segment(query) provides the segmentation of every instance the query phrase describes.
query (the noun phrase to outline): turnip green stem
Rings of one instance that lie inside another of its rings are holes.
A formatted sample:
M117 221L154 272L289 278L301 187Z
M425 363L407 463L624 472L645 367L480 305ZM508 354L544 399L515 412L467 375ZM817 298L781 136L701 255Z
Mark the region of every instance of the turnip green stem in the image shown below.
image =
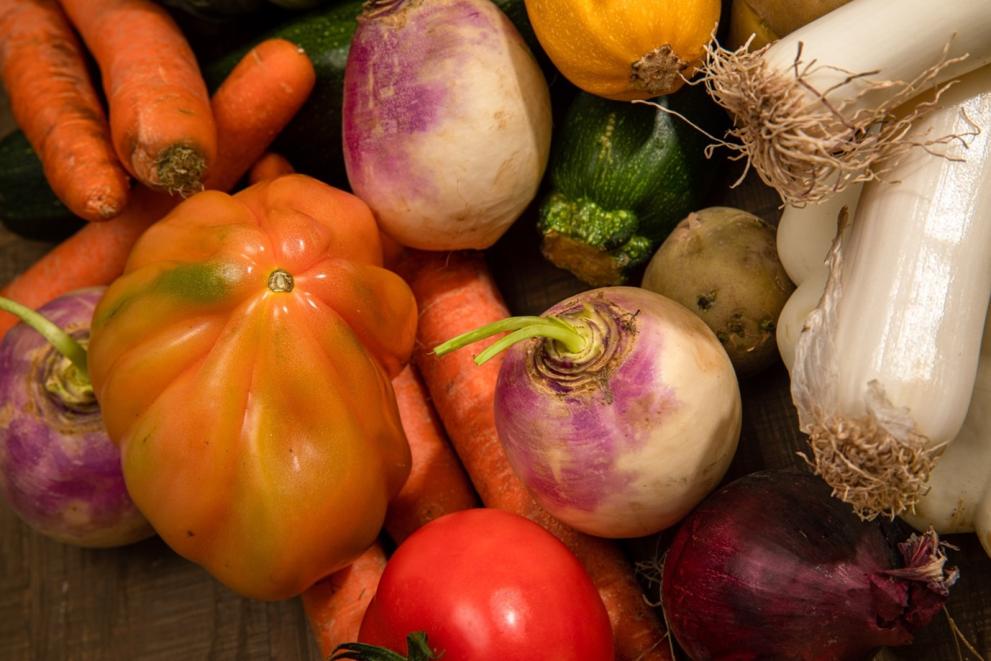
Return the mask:
M480 365L514 344L525 339L533 337L545 337L560 343L568 353L579 353L584 349L587 340L574 326L556 317L521 316L504 319L465 333L436 346L432 352L436 355L442 355L502 332L514 331L492 345L475 357L475 363Z
M43 336L56 350L71 362L78 372L79 376L89 382L86 351L81 344L66 332L37 312L25 306L4 297L0 297L0 309L16 316L23 322Z

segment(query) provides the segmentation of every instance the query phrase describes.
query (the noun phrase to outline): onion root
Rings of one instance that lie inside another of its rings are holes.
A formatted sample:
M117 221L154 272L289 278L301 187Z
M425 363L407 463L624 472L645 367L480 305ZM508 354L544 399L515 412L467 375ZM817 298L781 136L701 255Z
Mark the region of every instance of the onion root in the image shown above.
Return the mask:
M856 182L882 179L905 153L917 146L947 159L938 147L963 138L957 135L937 136L921 140L907 136L914 122L936 107L940 97L955 81L938 85L930 99L895 117L893 111L932 86L944 70L967 57L947 58L949 43L938 61L910 81L875 80L876 71L854 73L813 60L803 61L801 41L788 73L773 68L763 57L770 45L749 53L749 41L737 50L727 50L714 41L707 45L705 61L694 84L704 84L711 97L732 115L735 125L727 132L729 139L709 146L707 156L720 145L736 152L732 160L746 159L746 168L738 183L753 166L763 182L777 190L785 203L798 206L822 200ZM826 69L844 74L840 82L821 90L809 82L816 72ZM866 105L865 96L884 90L883 99L874 105Z
M871 520L882 514L892 518L901 512L911 509L926 493L929 479L942 448L928 448L926 437L911 430L904 436L899 436L885 428L872 412L862 418L854 420L840 418L824 419L811 424L807 430L812 458L804 453L799 454L815 473L821 477L833 490L833 495L848 503L862 519Z

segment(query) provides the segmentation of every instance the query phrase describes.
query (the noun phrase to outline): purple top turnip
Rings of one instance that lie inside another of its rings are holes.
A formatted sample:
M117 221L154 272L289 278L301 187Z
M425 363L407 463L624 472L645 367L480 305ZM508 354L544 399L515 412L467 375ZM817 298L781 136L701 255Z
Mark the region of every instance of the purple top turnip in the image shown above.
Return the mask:
M481 249L492 245L519 216L537 192L548 158L551 135L550 93L539 66L514 26L498 7L488 0L367 0L351 45L344 80L343 115L344 156L349 182L354 192L372 208L383 230L404 245L428 250Z
M105 288L89 288L67 294L41 307L35 314L10 302L0 300L0 308L15 313L32 324L21 323L9 330L0 343L0 488L9 507L33 529L60 542L91 547L109 547L131 543L151 536L154 532L128 496L121 469L119 450L106 434L99 408L85 369L85 349L93 310Z
M439 346L435 351L440 354L504 330L514 331L476 357L479 363L508 347L495 392L495 417L499 438L514 470L544 509L578 530L602 537L634 537L650 534L673 525L718 484L735 453L741 426L741 401L731 361L712 331L686 308L658 294L634 287L608 287L581 293L552 307L544 316L507 319Z

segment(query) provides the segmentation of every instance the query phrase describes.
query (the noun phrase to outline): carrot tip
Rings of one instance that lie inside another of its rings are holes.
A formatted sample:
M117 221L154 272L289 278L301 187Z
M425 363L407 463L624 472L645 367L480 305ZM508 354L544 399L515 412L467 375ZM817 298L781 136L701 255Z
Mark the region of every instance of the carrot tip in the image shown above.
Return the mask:
M104 221L109 220L119 215L127 204L128 198L128 190L125 182L120 189L114 186L95 187L89 191L89 196L83 204L82 208L75 211L87 220L94 221Z
M167 149L156 163L156 174L159 186L172 194L179 194L185 197L203 189L203 179L206 172L206 163L204 157L197 149L184 145L176 145Z

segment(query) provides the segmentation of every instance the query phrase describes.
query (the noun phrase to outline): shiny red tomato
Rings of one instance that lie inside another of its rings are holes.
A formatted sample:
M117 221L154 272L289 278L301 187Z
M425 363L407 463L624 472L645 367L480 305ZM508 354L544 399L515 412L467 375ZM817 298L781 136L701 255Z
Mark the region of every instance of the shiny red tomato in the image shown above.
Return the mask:
M424 526L400 545L387 564L376 593L364 616L358 639L405 654L407 633L425 631L429 645L446 661L611 661L614 657L612 632L604 605L584 567L562 543L538 525L518 515L495 509L474 509L448 514Z

